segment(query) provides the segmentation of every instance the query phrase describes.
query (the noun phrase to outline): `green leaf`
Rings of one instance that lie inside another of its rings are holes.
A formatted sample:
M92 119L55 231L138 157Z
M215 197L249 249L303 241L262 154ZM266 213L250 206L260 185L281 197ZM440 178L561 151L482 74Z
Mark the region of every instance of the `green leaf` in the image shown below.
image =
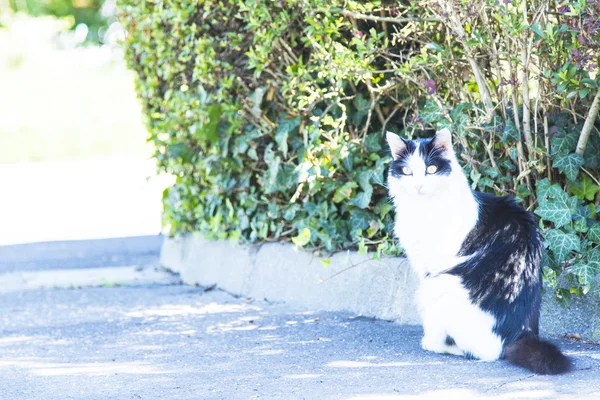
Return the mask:
M377 152L381 151L382 148L380 144L380 140L381 136L380 133L373 133L368 135L364 142L365 149L369 152Z
M566 203L562 201L553 200L549 200L540 204L540 206L534 212L543 219L554 223L556 228L559 228L571 222L572 220L572 215L570 210Z
M584 155L584 166L590 168L596 168L600 167L600 135L593 135L589 138Z
M566 97L568 99L570 99L576 96L577 95L577 91L576 90L572 90L574 91L569 92Z
M573 153L567 155L559 153L554 157L552 166L559 169L559 171L565 174L568 180L572 182L576 180L577 176L579 173L579 169L583 164L583 158L578 154Z
M581 83L584 83L594 87L594 88L598 88L599 87L599 83L589 78L585 78L581 80Z
M443 48L438 44L434 42L429 42L431 43L427 43L426 48L430 48L439 52L443 52Z
M538 23L537 22L531 25L531 29L541 38L542 38L546 35L545 34L543 30L542 31Z
M562 133L556 135L552 137L551 142L552 153L567 154L571 152L575 149L577 142L578 136L575 134L566 134Z
M575 221L573 226L577 232L584 233L588 231L588 227L587 220L584 218L580 218Z
M168 145L167 150L168 148L168 153L172 156L177 158L181 158L185 162L190 162L192 158L194 153L192 149L188 145L184 143L175 143Z
M299 117L289 119L284 117L280 119L277 131L275 135L275 140L284 157L287 157L288 147L287 141L290 133L291 133L297 128L298 128L301 122L301 118Z
M357 124L361 123L363 118L367 115L371 105L371 101L365 97L362 93L358 93L353 102L353 104L356 110L356 111L352 118Z
M357 194L349 203L350 204L358 207L362 209L364 209L368 207L370 203L372 195L372 189L367 190L369 191L364 191Z
M503 130L502 135L501 141L504 143L514 142L519 141L520 136L518 131L512 121L507 121L507 122Z
M208 107L208 115L209 119L201 131L204 132L204 136L206 140L210 141L213 145L217 143L218 139L218 129L219 123L222 113L222 108L220 104L214 104L209 106Z
M536 189L536 194L539 202L541 202L546 201L549 194L548 193L552 185L549 179L545 178L537 182Z
M357 188L358 184L355 182L346 182L345 184L337 188L334 194L333 201L336 203L349 199L351 197L353 189Z
M369 228L370 221L372 220L372 215L368 212L364 210L360 209L353 209L351 213L351 222L353 229L358 230L365 230Z
M578 198L582 200L586 199L586 200L590 201L594 200L596 194L600 189L600 187L593 182L588 176L584 176L581 180L575 183L569 187L569 192L574 195Z
M546 232L546 238L550 245L550 248L555 256L557 262L560 263L565 260L571 251L580 251L580 238L574 234L566 233L557 229L551 229Z
M587 261L581 261L572 266L572 273L578 276L578 279L581 284L588 286L593 283L600 272L600 262L594 261L588 259Z
M419 115L420 119L427 123L433 124L443 119L444 119L443 113L436 102L431 98L426 101L424 106Z
M297 236L293 237L292 238L292 242L296 245L300 247L302 247L309 243L311 237L311 233L310 229L306 228L303 228Z
M589 229L587 239L597 244L600 244L600 223L595 222Z

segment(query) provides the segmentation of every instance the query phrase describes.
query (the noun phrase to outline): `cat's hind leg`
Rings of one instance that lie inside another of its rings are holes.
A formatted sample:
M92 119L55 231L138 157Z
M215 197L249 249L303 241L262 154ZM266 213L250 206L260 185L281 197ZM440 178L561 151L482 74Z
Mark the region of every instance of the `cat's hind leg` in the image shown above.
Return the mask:
M422 281L418 296L425 333L422 342L423 349L440 353L446 353L471 357L488 361L496 360L501 356L503 344L501 338L493 332L496 321L492 315L482 310L473 302L459 277L447 274L443 274ZM447 335L454 339L455 345L446 344Z
M468 298L463 298L465 299L454 304L455 310L454 317L449 323L447 327L448 333L454 340L457 346L463 350L464 354L470 358L475 358L484 361L493 361L499 359L502 353L503 347L503 341L493 330L496 323L495 318L489 313L482 310Z

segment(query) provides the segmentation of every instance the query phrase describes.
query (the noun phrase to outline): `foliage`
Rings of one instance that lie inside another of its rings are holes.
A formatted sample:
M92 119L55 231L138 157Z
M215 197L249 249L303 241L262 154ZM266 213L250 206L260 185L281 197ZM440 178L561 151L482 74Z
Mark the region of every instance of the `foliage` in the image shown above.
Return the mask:
M164 193L165 222L172 233L200 231L213 237L251 242L286 240L329 252L349 248L387 253L398 252L391 239L392 207L383 188L388 157L382 135L386 128L410 137L430 134L435 129L451 127L459 155L475 189L515 196L540 217L548 248L544 278L566 302L570 293L581 294L600 287L600 224L597 210L600 198L600 137L594 124L597 116L600 3L596 0L522 2L503 0L405 2L318 0L257 1L240 0L192 2L121 0L121 19L129 33L126 41L127 59L138 75L137 86L160 167L177 177L176 184Z
M106 0L7 0L11 9L16 12L24 12L33 16L50 15L58 17L73 17L73 28L80 24L84 24L89 28L88 40L92 42L97 42L102 41L102 34L107 28L110 18L102 13L102 6Z

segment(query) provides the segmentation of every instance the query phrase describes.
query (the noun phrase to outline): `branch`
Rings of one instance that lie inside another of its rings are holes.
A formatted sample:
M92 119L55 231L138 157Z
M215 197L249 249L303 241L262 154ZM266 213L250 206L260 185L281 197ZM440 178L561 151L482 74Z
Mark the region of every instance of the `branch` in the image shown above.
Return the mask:
M352 12L347 10L343 10L340 12L342 16L358 19L373 21L383 22L400 23L412 22L419 21L417 22L428 21L440 21L440 19L435 17L433 18L403 18L385 17L381 17L373 16L355 12Z
M579 138L576 149L576 153L583 156L595 121L600 109L600 89L597 89L596 95L590 108L580 135Z
M462 23L454 8L453 2L439 1L439 3L443 10L447 13L449 17L447 26L456 34L458 41L463 47L466 57L470 65L477 84L482 103L484 104L487 115L487 120L490 121L495 112L488 85L479 65L476 60L469 46L465 41L466 33Z

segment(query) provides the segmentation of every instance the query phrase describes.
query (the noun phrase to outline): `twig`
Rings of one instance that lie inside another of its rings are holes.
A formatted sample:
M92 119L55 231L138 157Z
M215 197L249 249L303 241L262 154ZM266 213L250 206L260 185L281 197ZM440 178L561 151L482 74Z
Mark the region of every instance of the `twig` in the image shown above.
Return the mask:
M600 185L600 181L591 174L588 170L583 167L579 167L598 185L599 187Z
M576 149L576 153L583 157L591 132L600 109L600 89L598 89L595 97L586 117L577 145Z
M341 10L340 14L346 17L365 20L383 22L399 23L413 22L436 21L441 20L438 18L403 18L387 17L383 17L373 16L346 10Z

